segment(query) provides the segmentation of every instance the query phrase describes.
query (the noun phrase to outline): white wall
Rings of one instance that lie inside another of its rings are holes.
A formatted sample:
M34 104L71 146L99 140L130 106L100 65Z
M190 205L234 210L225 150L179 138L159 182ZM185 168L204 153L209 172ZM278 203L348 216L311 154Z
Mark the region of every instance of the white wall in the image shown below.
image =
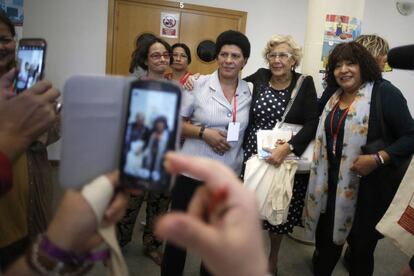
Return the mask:
M54 83L57 87L62 88L65 80L71 75L82 73L105 73L106 55L107 18L108 8L107 0L40 0L24 0L24 18L23 37L42 37L46 39L48 44L46 67L46 77Z
M24 0L24 17L23 37L42 37L46 39L48 43L45 72L48 80L52 81L55 86L62 90L65 81L70 75L85 73L91 73L104 74L106 62L106 45L108 5L107 0ZM55 160L60 158L60 143L58 142L49 147L49 159Z
M82 73L94 73L103 74L105 71L108 0L24 0L25 16L23 35L27 37L45 37L49 45L47 56L46 71L47 78L53 82L57 87L62 88L65 80L71 75ZM251 57L243 73L245 75L252 73L260 67L265 65L261 55L265 42L274 34L290 34L303 46L305 36L307 9L308 0L189 0L184 3L218 7L246 11L248 12L246 34L250 38L252 50ZM406 17L399 15L395 8L393 0L366 0L365 12L362 21L363 33L376 33L387 39L392 46L407 44L414 44L414 36L410 35L414 24L414 14ZM414 113L414 92L411 85L414 79L414 73L395 70L394 72L385 74L385 78L389 79L402 90L409 103L412 112ZM58 154L58 149L51 149L51 158L56 158Z
M262 52L266 43L273 34L291 34L297 42L303 46L305 37L307 9L307 0L236 0L189 0L184 3L210 6L238 10L248 12L246 28L246 32L251 44L251 56L243 72L244 76L254 73L257 69L266 65L262 57Z

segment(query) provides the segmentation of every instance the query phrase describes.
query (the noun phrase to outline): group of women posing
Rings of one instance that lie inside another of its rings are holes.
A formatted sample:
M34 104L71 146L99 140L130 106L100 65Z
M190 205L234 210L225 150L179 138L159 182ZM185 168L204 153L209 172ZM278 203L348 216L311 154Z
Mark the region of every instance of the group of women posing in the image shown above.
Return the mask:
M350 247L350 275L373 275L373 253L380 235L374 228L386 208L387 203L377 199L384 193L381 186L376 186L371 175L384 166L397 166L414 152L414 123L402 93L388 81L382 79L380 65L385 59L374 56L359 41L341 44L335 47L329 57L326 69L328 88L319 104L312 77L305 76L284 122L303 125L302 129L288 142L278 144L266 162L278 167L290 153L300 156L312 139L316 139L314 157L310 173L295 175L291 202L287 222L275 226L264 220L263 227L268 231L270 239L269 270L272 275L277 275L277 258L283 235L292 231L293 227L302 224L302 209L306 233L316 238L316 248L313 260L315 275L330 275L340 257L344 243L348 241ZM269 68L261 68L251 75L242 80L239 76L250 55L250 43L245 35L236 31L227 31L220 34L216 41L216 52L217 70L211 74L193 80L192 91L184 91L181 114L184 121L182 131L185 138L182 151L187 154L207 157L223 162L242 176L244 164L252 155L257 154L256 133L259 129L272 129L284 114L300 75L295 70L301 61L302 54L300 48L291 36L278 35L271 38L266 45L263 55ZM158 38L152 38L153 43L147 43L148 49L138 60L141 67L147 70L146 78L163 78L173 55L168 45ZM189 175L179 175L171 196L171 209L185 211L193 194L203 182ZM161 268L162 275L182 275L186 254L184 249L173 246L167 242ZM385 124L392 138L386 146L375 153L363 154L360 147L382 138L381 121ZM183 47L181 57L186 56L189 61L191 56ZM378 100L381 104L382 118L378 118ZM202 265L201 274L209 275ZM253 83L252 93L247 82ZM177 80L177 73L169 75Z

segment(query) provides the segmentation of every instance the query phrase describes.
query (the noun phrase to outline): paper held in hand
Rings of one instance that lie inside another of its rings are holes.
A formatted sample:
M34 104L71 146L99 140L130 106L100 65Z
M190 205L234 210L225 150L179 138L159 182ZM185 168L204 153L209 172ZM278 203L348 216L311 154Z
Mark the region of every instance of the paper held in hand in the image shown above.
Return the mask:
M279 140L287 142L295 135L298 133L303 126L301 125L286 123L282 123L282 124L278 122L275 127L271 130L259 130L257 133L257 150L259 159L267 159L271 154L263 149L265 148L273 149L277 146L276 142ZM314 145L314 141L311 141L303 154L299 157L292 153L285 159L293 159L299 161L298 172L309 171L312 158L313 151Z

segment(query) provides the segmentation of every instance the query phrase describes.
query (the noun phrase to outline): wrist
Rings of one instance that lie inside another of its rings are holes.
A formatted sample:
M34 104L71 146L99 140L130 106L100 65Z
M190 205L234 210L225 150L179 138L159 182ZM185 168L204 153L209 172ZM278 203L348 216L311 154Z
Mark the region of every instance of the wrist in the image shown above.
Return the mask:
M2 137L2 139L0 139L0 151L13 163L28 147L30 145L30 141L27 141L22 137L17 136L15 137L6 133L0 133L0 137Z
M26 253L26 259L27 263L31 269L42 275L83 275L91 269L93 265L93 261L88 260L85 256L78 255L72 252L63 250L61 248L57 247L44 235L39 235Z
M75 247L73 242L71 242L71 237L65 233L66 232L58 229L60 228L56 226L53 221L52 221L50 225L47 230L47 231L45 235L49 241L61 249L67 251L78 251Z

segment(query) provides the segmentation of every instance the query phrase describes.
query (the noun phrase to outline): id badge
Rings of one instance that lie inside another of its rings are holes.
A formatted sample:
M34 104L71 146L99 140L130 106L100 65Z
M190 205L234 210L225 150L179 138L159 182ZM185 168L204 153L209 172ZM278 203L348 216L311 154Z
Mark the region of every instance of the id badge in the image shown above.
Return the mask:
M239 140L239 136L240 122L230 122L228 126L227 135L227 140L228 142L237 141Z

